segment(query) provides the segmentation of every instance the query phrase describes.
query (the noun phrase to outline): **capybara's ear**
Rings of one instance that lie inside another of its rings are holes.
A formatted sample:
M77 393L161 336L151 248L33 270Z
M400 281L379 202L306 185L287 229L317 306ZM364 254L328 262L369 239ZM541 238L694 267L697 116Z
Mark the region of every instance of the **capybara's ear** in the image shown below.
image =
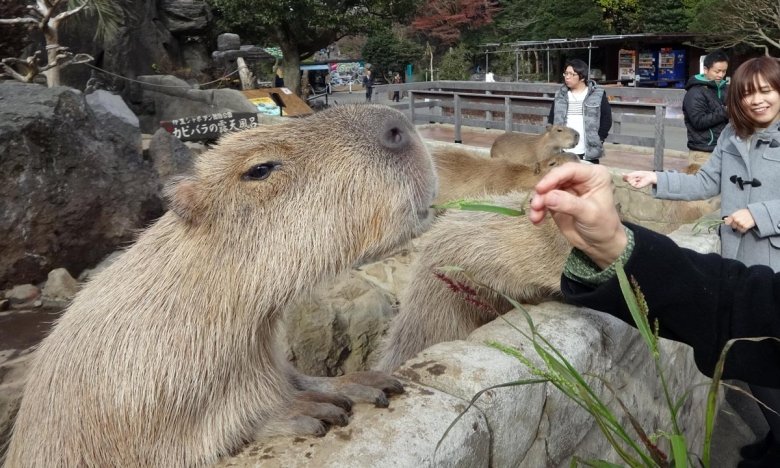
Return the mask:
M545 129L546 131L550 130L553 125L554 124L547 124L545 125Z
M170 210L175 213L186 222L193 225L198 224L202 216L202 207L200 202L201 198L198 193L197 188L197 181L191 177L187 176L178 176L171 179L164 189L164 194L169 203Z
M536 162L534 165L534 173L535 175L539 175L541 172L541 164L540 162Z

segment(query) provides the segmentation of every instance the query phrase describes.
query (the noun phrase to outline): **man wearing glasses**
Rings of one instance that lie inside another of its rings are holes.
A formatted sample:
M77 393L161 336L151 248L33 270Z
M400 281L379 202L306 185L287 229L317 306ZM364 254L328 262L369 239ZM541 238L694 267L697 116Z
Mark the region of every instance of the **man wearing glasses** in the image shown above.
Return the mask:
M612 125L611 108L604 90L596 85L594 81L588 79L589 70L587 64L578 58L566 61L563 74L564 84L556 94L548 119L549 124L564 125L577 131L580 137L576 147L564 150L575 154L582 160L597 164L604 153L603 142L607 137Z

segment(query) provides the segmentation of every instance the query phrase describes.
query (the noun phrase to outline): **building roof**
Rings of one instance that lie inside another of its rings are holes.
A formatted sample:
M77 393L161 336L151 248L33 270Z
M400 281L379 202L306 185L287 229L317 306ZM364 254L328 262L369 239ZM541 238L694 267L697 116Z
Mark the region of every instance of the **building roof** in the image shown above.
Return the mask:
M502 43L487 43L478 45L484 48L486 53L491 52L541 51L597 48L601 45L630 42L641 42L645 44L664 42L677 42L690 40L703 35L694 33L668 33L658 34L642 33L640 34L602 35L595 35L588 38L577 38L573 39L563 38L557 38L540 41L521 41Z

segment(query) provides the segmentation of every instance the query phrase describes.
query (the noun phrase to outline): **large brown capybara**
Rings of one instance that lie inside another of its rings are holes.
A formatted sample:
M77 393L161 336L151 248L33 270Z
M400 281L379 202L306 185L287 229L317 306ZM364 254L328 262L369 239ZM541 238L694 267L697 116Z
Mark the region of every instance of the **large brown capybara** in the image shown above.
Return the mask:
M436 276L437 268L451 266L461 267L475 279L492 289L476 286L461 273L444 273L449 279L464 282L475 289L481 301L503 314L511 309L511 304L498 291L522 303L538 303L544 300L560 297L560 275L572 247L549 218L540 226L533 226L525 215L516 217L484 212L450 210L436 221L431 229L421 239L417 256L411 267L410 280L399 296L399 312L392 320L375 369L390 372L422 350L436 343L466 338L471 331L496 318L496 314L469 301ZM491 204L519 209L527 207L528 193L513 192L505 195L492 197Z
M440 204L448 201L482 196L486 194L504 194L514 190L529 190L547 173L554 168L567 162L577 162L577 157L571 154L558 152L549 154L547 158L525 165L505 159L492 159L478 156L464 149L438 148L431 152L439 179L439 192L434 203Z
M490 153L491 158L504 158L517 163L529 165L548 157L550 153L560 152L564 149L572 148L576 146L579 140L579 134L574 130L568 127L560 125L548 125L545 132L541 134L531 134L515 132L508 132L501 135L493 142Z
M415 129L401 113L383 106L342 106L278 126L263 126L227 136L195 162L194 173L179 180L170 188L171 210L145 231L120 259L86 285L38 349L12 435L6 466L174 467L208 465L233 452L257 435L324 433L326 424L346 424L351 401L333 391L381 406L388 404L384 391L403 391L400 383L380 372L367 372L329 379L299 375L287 364L276 341L278 324L286 305L320 281L354 265L385 254L427 229L433 217L430 208L436 183L432 162Z

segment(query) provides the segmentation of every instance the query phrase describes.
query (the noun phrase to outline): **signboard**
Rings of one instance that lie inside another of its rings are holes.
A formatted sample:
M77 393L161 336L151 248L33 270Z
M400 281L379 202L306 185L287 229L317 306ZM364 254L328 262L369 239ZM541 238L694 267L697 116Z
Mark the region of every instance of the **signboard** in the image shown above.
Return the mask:
M206 115L182 118L169 121L161 121L160 124L164 129L178 138L182 141L192 141L215 140L223 134L244 129L257 127L259 124L259 114L255 113L241 113L225 112Z
M260 88L262 89L245 90L241 92L248 100L256 105L259 112L268 115L281 115L287 117L300 117L313 114L314 112L308 104L287 88Z

